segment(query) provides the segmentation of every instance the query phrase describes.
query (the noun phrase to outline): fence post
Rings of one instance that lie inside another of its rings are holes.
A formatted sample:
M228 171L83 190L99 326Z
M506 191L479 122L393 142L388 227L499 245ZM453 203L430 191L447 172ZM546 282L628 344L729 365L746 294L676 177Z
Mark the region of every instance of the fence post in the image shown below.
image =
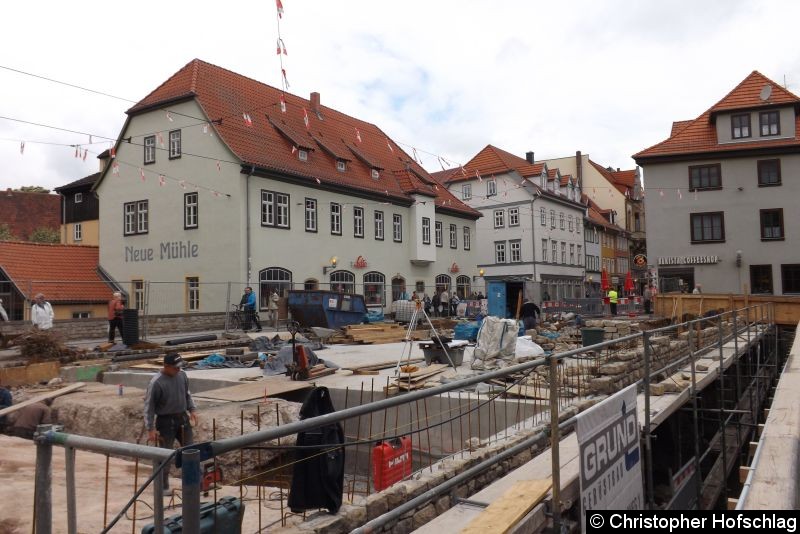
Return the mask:
M52 530L52 444L43 434L52 429L52 425L47 425L38 425L35 433L36 455L34 501L35 513L35 534L51 534Z
M723 331L723 320L724 314L718 315L718 332L719 354L719 375L720 381L719 388L720 392L719 407L721 449L723 476L723 480L727 472L727 458L725 428L725 409L724 405L725 399L725 382L724 378L725 370L724 366ZM722 484L722 491L723 497L722 502L727 502L727 488L725 484Z
M65 461L66 483L67 511L67 528L69 534L77 534L77 515L75 485L75 449L65 445Z
M696 478L697 481L696 488L697 507L702 499L702 483L700 459L700 442L698 413L697 396L696 373L695 359L696 357L693 342L694 326L690 321L688 331L689 354L690 358L692 388L691 393L693 417L694 446Z
M643 339L644 359L644 377L645 423L644 425L647 466L646 477L648 509L655 509L654 501L652 463L652 451L650 425L651 425L650 402L650 362L652 353L650 343L650 332L646 330L642 332Z
M183 531L189 533L200 533L200 479L201 477L199 459L200 461L200 451L197 449L186 449L181 452L182 474L183 518ZM160 483L156 480L155 484Z
M225 322L224 331L227 332L229 331L230 319L230 309L231 287L231 283L229 280L227 283L226 302L224 311L225 313Z
M561 521L560 510L561 505L560 498L560 456L559 452L560 435L558 422L559 416L558 414L559 410L558 406L557 359L550 354L549 359L550 397L550 414L551 466L553 485L552 493L553 497L553 506L552 510L553 516L553 532L560 532L560 525Z
M163 501L163 486L162 481L163 473L160 473L160 475L154 478L153 487L153 494L154 502L153 509L154 517L153 515L154 532L159 533L163 531L164 516ZM153 470L154 472L158 471L163 462L159 460L153 460ZM163 468L168 471L169 469L169 464Z

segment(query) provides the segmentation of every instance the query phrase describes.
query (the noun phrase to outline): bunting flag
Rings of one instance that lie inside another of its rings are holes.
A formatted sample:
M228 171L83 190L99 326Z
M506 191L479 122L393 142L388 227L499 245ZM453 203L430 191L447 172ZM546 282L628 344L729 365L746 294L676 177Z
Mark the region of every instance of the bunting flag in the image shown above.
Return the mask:
M280 96L280 108L282 113L286 113L286 104L283 92Z
M115 161L112 165L112 174L118 176L119 176L119 164L116 162Z
M79 157L79 148L76 144L74 157L77 158Z
M415 147L412 147L412 152L415 162L416 162L421 165L422 165L422 162L418 155L417 151Z
M360 144L362 141L359 130L356 126L355 130L355 134L356 142Z
M221 163L218 159L216 162L216 165L218 172L221 172Z
M278 17L281 18L284 12L284 9L281 0L276 0L276 5Z
M253 122L251 118L248 113L243 113L243 119L245 123L246 126L251 127L253 126Z
M284 55L288 55L285 45L285 44L281 38L279 37L277 40L277 44L276 51L279 56L282 52L283 54Z
M91 133L89 136L89 143L90 145L93 144L92 137Z
M386 142L389 149L391 153L394 153L393 147L391 145L388 138L386 138Z
M306 128L310 130L310 123L308 114L306 109L304 107L303 110L303 121L306 127Z
M82 160L85 162L88 154L88 149L84 149L83 155L82 156Z
M203 125L203 133L206 134L208 133L208 125L207 123Z
M167 109L166 114L166 118L167 118L169 122L174 122L172 117L169 111Z
M212 194L216 197L219 197L220 195L220 193L219 192L215 190L211 190Z
M158 178L159 184L159 185L163 187L165 184L165 177L163 174L159 174Z
M110 150L110 157L113 159L115 159L116 155L116 151L115 147L112 146Z
M139 170L141 179L143 182L146 181L145 173L144 172L142 168L140 166Z
M164 141L163 136L161 132L157 132L156 135L158 144L162 147L164 146Z
M463 169L463 165L459 165L462 174L465 178L467 175L467 174L464 168Z
M439 162L443 172L444 171L446 170L445 167L444 163L441 157L437 156L437 158Z
M21 156L23 153L24 155L25 143L24 141L21 141L20 146L20 152Z
M697 201L698 197L696 189L694 192L694 200Z
M660 191L659 189L659 195L660 197L664 197L664 192L662 188Z
M179 186L184 190L186 189L186 185L185 180L180 180L179 182Z
M286 88L289 88L290 85L289 84L287 76L286 71L283 67L281 70L282 75Z
M680 200L681 198L682 200L682 194L680 190L680 188L677 189L677 194Z
M292 147L291 151L293 155L297 152L298 149L297 148L295 145L292 145Z
M317 184L321 184L321 182L319 178L315 178L315 179L317 183Z
M477 170L475 170L475 175L482 184L483 179Z

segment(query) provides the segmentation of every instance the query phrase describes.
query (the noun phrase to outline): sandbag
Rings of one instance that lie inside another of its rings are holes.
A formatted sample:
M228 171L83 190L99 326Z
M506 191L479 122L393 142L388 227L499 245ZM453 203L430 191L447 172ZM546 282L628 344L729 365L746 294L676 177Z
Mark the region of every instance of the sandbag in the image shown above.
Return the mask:
M504 365L512 361L515 353L518 327L516 321L509 319L502 319L491 316L483 319L477 338L477 343L473 354L472 369L486 369L500 366L501 361Z
M523 337L518 337L516 341L515 352L515 360L522 362L539 357L544 356L544 349L539 345L532 341L527 335Z

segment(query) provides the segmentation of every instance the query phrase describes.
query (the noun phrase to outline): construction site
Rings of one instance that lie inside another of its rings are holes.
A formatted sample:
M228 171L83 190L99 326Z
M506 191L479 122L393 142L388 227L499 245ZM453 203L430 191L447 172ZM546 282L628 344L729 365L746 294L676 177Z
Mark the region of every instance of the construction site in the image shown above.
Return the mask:
M52 400L52 422L38 426L33 441L1 434L0 533L158 532L393 533L580 531L584 511L622 504L653 510L796 509L799 420L796 399L800 366L794 332L798 321L793 304L690 296L659 296L654 315L593 316L566 310L545 310L536 328L523 331L516 321L486 317L480 329L463 336L465 321L414 316L410 322L380 322L314 331L287 324L264 332L207 331L189 337L154 335L122 351L91 341L62 341L55 335L4 331L0 383L13 392L13 405L0 411L12 422L16 411L39 401ZM172 451L149 443L143 417L144 393L170 350L181 353L197 412L193 444ZM617 412L622 411L625 439L613 430L601 448L581 427L602 411ZM613 501L619 460L636 483L630 502ZM310 414L303 405L316 394L328 396L333 411ZM320 476L327 500L302 497L307 488ZM170 474L169 490L154 482L164 470ZM340 432L341 442L313 439Z

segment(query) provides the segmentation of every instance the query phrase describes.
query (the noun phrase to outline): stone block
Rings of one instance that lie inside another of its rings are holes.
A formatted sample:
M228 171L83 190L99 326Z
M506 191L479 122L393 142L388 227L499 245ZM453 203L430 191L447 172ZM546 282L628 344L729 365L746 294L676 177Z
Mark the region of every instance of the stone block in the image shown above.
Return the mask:
M663 384L652 384L651 382L650 387L650 394L654 396L662 396L665 392L665 388Z
M606 376L598 378L594 378L590 380L589 385L590 389L598 393L611 394L619 391L618 380L617 376Z
M438 499L435 504L435 507L437 515L440 515L446 512L451 506L450 496L443 496Z
M416 529L421 527L429 522L437 516L437 511L435 505L430 503L420 509L414 514L412 527Z
M629 368L629 364L626 362L614 362L601 365L599 368L599 373L602 375L618 375L627 372Z
M365 506L366 512L366 516L368 521L386 513L389 509L388 497L382 493L378 493L376 494L372 494L367 497Z

